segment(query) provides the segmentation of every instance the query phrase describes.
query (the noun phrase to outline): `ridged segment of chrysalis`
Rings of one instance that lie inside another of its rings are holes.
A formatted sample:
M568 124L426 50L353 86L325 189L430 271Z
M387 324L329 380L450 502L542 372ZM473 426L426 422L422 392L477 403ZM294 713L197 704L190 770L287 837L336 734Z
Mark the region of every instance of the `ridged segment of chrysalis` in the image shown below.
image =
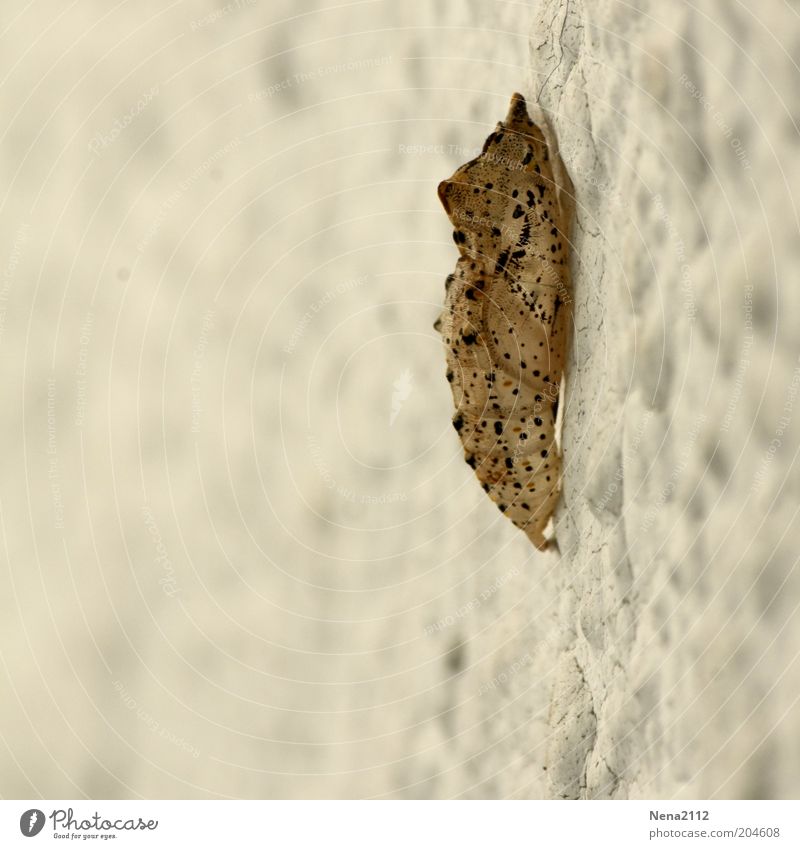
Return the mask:
M507 116L487 139L480 155L464 165L438 187L439 196L454 227L454 239L461 253L454 273L447 278L445 307L437 325L446 346L447 370L456 408L453 424L463 443L466 460L498 507L542 550L550 544L543 532L560 498L561 455L554 431L568 339L571 298L568 258L570 229L573 207L572 185L556 151L550 151L542 131L530 119L523 96L514 93Z

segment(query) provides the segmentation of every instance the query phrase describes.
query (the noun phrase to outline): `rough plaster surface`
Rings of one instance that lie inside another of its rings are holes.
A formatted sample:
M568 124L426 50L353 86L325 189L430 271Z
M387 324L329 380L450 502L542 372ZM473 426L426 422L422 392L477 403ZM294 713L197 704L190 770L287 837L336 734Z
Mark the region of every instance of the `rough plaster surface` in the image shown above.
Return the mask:
M799 251L793 190L798 174L794 54L800 37L796 12L787 6L762 17L737 4L639 4L639 13L622 3L546 3L540 13L550 36L533 34L533 82L543 107L552 110L578 198L575 350L564 437L568 466L560 533L564 561L559 568L560 624L566 631L552 677L550 793L557 796L794 796L797 792L798 673L797 652L796 475L792 469L797 443L798 346L789 317L798 311L798 290L788 282Z
M798 17L788 4L755 13L737 4L535 2L526 4L460 4L246 5L224 13L214 3L55 6L50 27L30 10L4 12L2 173L6 194L0 213L4 473L0 485L4 569L0 578L0 793L5 796L544 797L797 797L798 664L797 475L798 310L797 163ZM455 253L434 186L479 147L516 88L549 112L576 188L574 337L563 436L567 472L556 526L562 555L537 553L481 493L450 427L450 396L434 321Z

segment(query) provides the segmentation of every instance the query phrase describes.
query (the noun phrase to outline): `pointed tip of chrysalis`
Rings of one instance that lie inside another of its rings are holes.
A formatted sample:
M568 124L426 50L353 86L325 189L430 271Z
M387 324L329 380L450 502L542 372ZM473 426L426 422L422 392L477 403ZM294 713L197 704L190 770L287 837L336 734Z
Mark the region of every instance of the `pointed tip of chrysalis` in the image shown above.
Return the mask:
M528 114L526 101L523 95L516 91L511 98L508 114L505 123L510 124L522 121L530 121L530 117Z

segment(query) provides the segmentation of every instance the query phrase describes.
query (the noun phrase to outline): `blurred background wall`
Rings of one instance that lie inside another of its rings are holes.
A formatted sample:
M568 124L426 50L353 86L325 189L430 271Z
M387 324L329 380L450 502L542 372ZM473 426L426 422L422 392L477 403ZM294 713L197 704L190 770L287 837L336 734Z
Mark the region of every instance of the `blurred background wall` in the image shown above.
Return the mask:
M288 3L256 0L62 4L47 2L0 12L3 203L0 212L0 350L3 463L0 479L0 793L7 797L796 797L800 686L797 558L798 342L797 95L800 25L792 7L643 2ZM440 339L432 328L456 254L434 186L477 152L516 89L549 112L576 188L574 337L565 408L565 495L556 520L562 555L537 553L484 496L454 435Z

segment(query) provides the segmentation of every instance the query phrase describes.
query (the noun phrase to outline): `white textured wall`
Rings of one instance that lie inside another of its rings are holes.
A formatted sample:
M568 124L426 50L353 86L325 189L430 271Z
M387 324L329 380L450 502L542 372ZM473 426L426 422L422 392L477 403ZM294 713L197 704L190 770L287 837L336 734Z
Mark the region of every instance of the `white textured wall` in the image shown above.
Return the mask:
M798 183L797 56L800 28L796 11L774 3L757 13L740 4L642 3L640 14L618 3L548 3L541 13L552 35L534 39L532 86L556 120L578 196L575 353L564 434L568 463L561 537L565 560L558 569L559 620L565 631L552 666L538 670L554 685L549 745L551 793L570 796L796 797L800 684L797 556L797 470L800 364L795 321L800 295L793 281L800 248L794 190Z
M374 2L345 7L286 3L85 4L0 12L3 204L0 208L0 358L6 402L0 411L4 460L0 486L0 795L25 797L212 796L572 797L797 796L798 695L797 452L797 211L798 17L788 5L757 12L721 0L696 12L685 3L473 3ZM549 110L577 191L575 329L565 420L565 497L557 518L562 557L537 553L484 496L464 462L453 430L440 341L432 327L456 253L434 187L479 146L517 88ZM394 383L408 387L392 421Z

